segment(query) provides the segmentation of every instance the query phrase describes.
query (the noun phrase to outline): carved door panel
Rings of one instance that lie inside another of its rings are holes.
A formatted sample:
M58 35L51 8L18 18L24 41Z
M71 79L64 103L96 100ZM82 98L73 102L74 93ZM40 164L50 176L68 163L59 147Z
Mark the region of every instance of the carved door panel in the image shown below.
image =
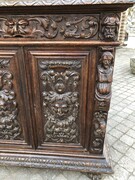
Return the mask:
M7 48L9 49L1 48L0 51L0 149L7 149L12 148L14 149L20 147L27 148L30 143L29 135L28 131L29 123L28 113L26 113L25 105L29 106L28 103L26 95L24 94L26 85L24 80L25 78L25 74L23 70L23 66L21 49L17 48L11 48L13 49Z
M56 49L52 47L48 49L44 48L37 49L27 48L25 50L26 58L28 59L27 63L27 71L31 88L30 90L32 93L32 102L33 120L35 132L35 148L37 148L41 151L47 152L49 149L49 152L53 151L58 152L62 151L70 153L73 152L88 152L90 136L89 138L89 132L91 121L90 115L87 117L87 105L91 107L89 107L89 112L92 116L92 100L90 103L87 103L87 88L91 86L89 98L94 97L94 86L92 80L94 77L95 71L93 67L95 66L95 61L91 61L92 57L94 60L93 49L87 48L81 48L76 50L74 47L69 49L65 48ZM91 73L94 75L88 74L88 68ZM88 80L91 83L88 84ZM89 75L90 75L89 80L88 79Z

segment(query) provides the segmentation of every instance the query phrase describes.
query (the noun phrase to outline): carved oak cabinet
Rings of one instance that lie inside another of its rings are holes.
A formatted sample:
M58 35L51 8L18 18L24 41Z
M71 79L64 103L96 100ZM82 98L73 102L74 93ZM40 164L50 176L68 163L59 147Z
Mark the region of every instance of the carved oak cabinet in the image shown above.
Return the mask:
M7 165L60 169L67 170L74 170L93 173L111 173L112 171L110 163L108 159L106 142L104 143L106 129L107 119L111 96L111 87L114 63L115 51L115 47L119 45L117 38L119 29L120 13L134 4L130 1L116 1L111 4L101 1L91 1L86 5L78 1L73 5L68 5L65 0L65 5L59 2L53 4L41 3L30 3L23 1L2 1L0 9L0 164Z

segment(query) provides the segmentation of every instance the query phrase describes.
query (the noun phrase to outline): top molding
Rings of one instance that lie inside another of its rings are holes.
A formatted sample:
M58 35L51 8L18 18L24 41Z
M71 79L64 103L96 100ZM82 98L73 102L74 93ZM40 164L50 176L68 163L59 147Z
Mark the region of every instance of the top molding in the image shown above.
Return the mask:
M1 0L0 2L0 6L48 6L52 5L50 6L61 5L75 5L92 4L114 4L125 3L123 4L128 3L135 3L135 0L39 0L41 1L37 0Z

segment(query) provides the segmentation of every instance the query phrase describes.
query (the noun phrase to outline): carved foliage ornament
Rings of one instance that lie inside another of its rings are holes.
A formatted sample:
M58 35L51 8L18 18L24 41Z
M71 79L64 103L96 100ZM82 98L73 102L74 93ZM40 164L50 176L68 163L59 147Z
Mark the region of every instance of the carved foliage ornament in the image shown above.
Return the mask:
M44 87L43 94L42 92L43 98L43 103L44 115L46 120L44 128L45 136L45 141L56 142L67 143L72 142L77 143L79 134L78 129L77 123L79 107L79 94L78 89L80 78L80 73L76 70L81 68L80 62L74 61L48 61L40 60L39 65L42 70L41 75L42 83Z
M12 86L13 86L12 79L13 81L13 75L6 69L9 67L10 63L10 59L0 59L0 139L4 139L8 140L15 139L20 139L21 133L21 129L17 119L18 111L17 103L15 99L15 93Z
M96 113L95 111L93 122L93 135L92 139L91 152L96 153L102 153L103 149L104 140L105 136L106 129L107 113L102 111L97 111Z
M101 23L100 32L100 38L103 40L109 41L113 41L117 40L118 36L119 27L120 21L120 17L119 19L118 15L114 14L109 14L111 15L107 15L103 16Z
M65 16L67 15L62 16L58 16L54 15L55 16L45 16L39 17L41 16L33 17L22 17L16 18L18 17L8 18L0 18L0 36L6 38L20 37L27 38L40 38L53 39L59 37L59 39L75 38L76 39L86 39L94 37L97 33L98 29L98 21L96 17L90 16L85 16L81 18L73 17Z

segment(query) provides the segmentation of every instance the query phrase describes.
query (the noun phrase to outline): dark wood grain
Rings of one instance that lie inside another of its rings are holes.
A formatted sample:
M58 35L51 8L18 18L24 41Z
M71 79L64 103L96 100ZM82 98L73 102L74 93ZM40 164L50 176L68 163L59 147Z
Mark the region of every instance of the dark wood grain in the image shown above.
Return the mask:
M108 155L105 141L107 117L110 106L112 80L114 68L115 47L119 45L117 39L121 12L132 6L132 2L128 4L93 5L71 6L24 7L0 7L0 164L5 165L9 165L55 169L72 170L94 173L113 173L108 159ZM93 175L92 178L97 177L99 175Z

